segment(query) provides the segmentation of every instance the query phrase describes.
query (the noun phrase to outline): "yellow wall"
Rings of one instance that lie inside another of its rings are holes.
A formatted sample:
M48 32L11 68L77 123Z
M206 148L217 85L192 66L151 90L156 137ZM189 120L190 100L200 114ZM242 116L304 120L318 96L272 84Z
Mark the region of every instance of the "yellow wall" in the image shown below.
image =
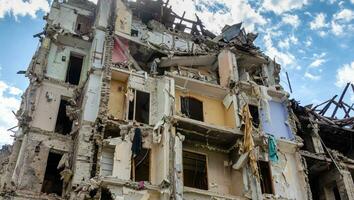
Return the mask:
M108 102L109 115L113 115L115 118L122 119L124 118L124 114L125 112L124 108L125 103L126 83L123 83L125 82L115 80L111 80L110 92L109 103Z
M229 109L226 109L223 104L222 100L215 99L208 97L203 96L195 93L189 92L184 93L180 90L176 90L175 94L176 98L176 108L177 112L181 112L180 100L181 96L185 97L189 96L197 99L203 102L203 108L204 122L209 123L215 125L222 126L230 128L234 128L235 127L234 118L234 110L232 104Z

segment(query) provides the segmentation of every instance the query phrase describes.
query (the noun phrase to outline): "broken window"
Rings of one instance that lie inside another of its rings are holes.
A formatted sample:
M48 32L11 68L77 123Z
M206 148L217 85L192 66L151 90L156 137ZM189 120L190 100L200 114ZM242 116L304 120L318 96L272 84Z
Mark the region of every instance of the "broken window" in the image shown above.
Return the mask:
M111 176L113 171L114 153L115 149L110 147L103 147L102 150L100 165L101 165L100 170L101 170L100 175L103 176Z
M189 118L200 121L204 121L203 110L203 102L196 99L192 97L181 97L181 112Z
M334 196L335 200L341 200L340 193L338 188L336 184L335 184L333 188L332 189Z
M71 131L73 122L70 119L66 114L66 108L69 104L67 100L61 99L59 107L55 129L55 132L66 135L67 133L68 135Z
M88 34L90 32L91 28L91 22L90 18L87 17L83 15L78 15L77 18L75 30L76 33L81 35L82 34Z
M263 194L274 194L273 184L272 179L271 171L269 162L259 160L258 163L260 175L260 181L261 189Z
M83 56L75 55L71 54L70 57L70 58L67 71L66 80L65 82L67 82L74 85L78 85L80 80L81 73L83 62Z
M150 181L150 158L151 156L150 149L148 149L142 148L138 155L135 156L132 160L132 174L131 176L133 181L137 182L142 181Z
M249 109L252 117L252 122L254 126L254 127L258 128L259 126L260 121L259 116L258 107L253 105L249 105Z
M196 188L206 190L208 190L207 166L206 155L191 152L187 151L183 151L183 174L184 186Z
M148 124L149 124L150 104L150 94L148 93L136 90L132 90L134 95L134 96L133 100L129 101L129 107L128 116L128 120L134 120L141 123Z
M62 195L62 191L63 183L61 179L60 170L61 169L57 169L57 167L62 157L62 154L51 152L49 152L46 169L43 182L42 188L42 192L47 194L54 193L60 196Z

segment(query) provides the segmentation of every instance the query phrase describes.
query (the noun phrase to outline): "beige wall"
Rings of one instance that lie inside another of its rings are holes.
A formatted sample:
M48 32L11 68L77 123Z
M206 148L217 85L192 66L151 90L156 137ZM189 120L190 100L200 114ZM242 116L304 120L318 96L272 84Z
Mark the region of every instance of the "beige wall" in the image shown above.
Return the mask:
M233 106L230 106L229 109L226 109L223 104L222 100L220 100L208 97L203 96L195 93L189 92L184 93L180 90L176 90L175 94L176 100L176 108L177 112L180 112L181 110L180 98L183 97L189 96L197 99L203 102L203 109L204 121L213 125L224 126L224 127L233 128L235 127L234 112Z
M125 101L126 85L128 85L124 82L115 80L111 80L110 92L109 103L108 102L109 115L113 115L116 118L120 119L124 119L125 115Z

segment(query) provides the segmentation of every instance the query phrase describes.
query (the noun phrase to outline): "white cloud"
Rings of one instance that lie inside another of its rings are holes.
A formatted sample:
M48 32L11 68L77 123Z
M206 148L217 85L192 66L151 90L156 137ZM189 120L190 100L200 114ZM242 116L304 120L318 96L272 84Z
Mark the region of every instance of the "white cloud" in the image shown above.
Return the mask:
M278 62L285 68L289 68L294 67L295 61L295 56L288 52L283 52L274 47L273 44L270 33L267 33L264 37L263 39L266 50L266 54L271 58L275 58L277 62Z
M28 15L34 18L36 17L36 13L39 11L49 12L50 7L49 6L48 0L0 0L0 18L3 18L7 13L16 17L20 16L24 16Z
M236 1L232 0L196 0L192 1L188 0L184 1L178 0L170 0L168 4L172 6L173 11L180 15L182 15L185 10L186 12L185 17L191 19L195 19L195 13L202 19L204 25L211 31L215 33L220 33L221 29L227 24L231 25L232 24L240 22L243 22L243 26L245 27L246 31L254 31L256 25L263 25L267 22L265 18L255 10L244 0L240 0ZM219 5L223 6L213 10L212 12L210 8L211 5Z
M354 12L352 10L346 9L341 10L339 13L337 13L335 14L333 18L335 19L333 20L340 20L344 22L349 22L354 19Z
M328 24L326 22L326 15L323 13L318 13L315 17L315 19L314 20L310 22L310 29L315 30L317 30L328 26Z
M327 32L323 31L320 31L318 32L319 36L323 37L327 35Z
M321 58L317 59L315 59L310 65L310 67L314 67L315 68L321 66L324 62L325 64L326 60Z
M288 24L294 27L295 28L297 28L300 24L300 20L298 16L297 15L285 14L284 14L282 18L282 22L285 24Z
M345 85L349 82L353 83L354 85L354 60L353 62L349 64L345 64L340 68L337 70L336 81L336 85L339 87L343 87Z
M23 92L21 90L15 87L10 86L4 82L0 80L0 133L0 144L8 144L12 143L13 138L9 135L12 133L6 130L17 125L17 121L15 117L12 112L12 111L16 111L19 109L20 103L20 99L18 95Z
M312 38L310 37L308 37L305 42L305 46L308 47L312 45Z
M290 45L289 39L288 38L284 40L280 40L278 43L278 47L282 49L288 49Z
M338 22L332 21L331 24L331 30L334 35L338 36L343 34L344 30L344 25L340 24L336 23Z
M308 4L308 0L264 0L262 4L263 9L264 9L267 11L272 11L277 14L280 14L284 12L296 9L299 9Z
M290 37L283 40L280 40L278 43L278 47L282 49L289 49L290 45L290 44L294 44L294 45L298 44L298 39L293 35L291 36Z
M333 19L331 22L331 32L335 35L337 36L344 35L344 33L346 33L350 34L353 30L353 26L351 23L351 22L354 18L354 11L347 9L342 9L341 11L335 14L334 13Z
M318 80L322 77L321 76L312 74L308 72L305 72L304 76L307 78L309 78L311 80Z

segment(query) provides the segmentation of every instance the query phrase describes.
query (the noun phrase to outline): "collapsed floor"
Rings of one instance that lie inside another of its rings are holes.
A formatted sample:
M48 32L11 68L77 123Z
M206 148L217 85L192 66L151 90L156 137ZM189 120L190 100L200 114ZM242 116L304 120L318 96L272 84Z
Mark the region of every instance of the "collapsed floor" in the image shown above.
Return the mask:
M298 199L354 199L353 183L354 157L352 135L354 131L349 116L337 123L322 123L337 120L321 117L312 109L298 105L296 101L289 100L289 95L280 85L280 65L262 53L253 43L258 35L245 32L241 23L225 27L220 35L216 35L205 29L200 19L190 20L178 15L163 1L139 0L135 2L116 0L98 1L97 5L85 0L74 0L62 1L54 0L49 14L44 18L47 22L44 31L36 35L41 43L34 56L26 73L31 83L23 96L21 107L17 114L19 124L11 150L0 151L0 196L6 199L130 199L134 200L153 199ZM351 110L346 108L348 116Z

